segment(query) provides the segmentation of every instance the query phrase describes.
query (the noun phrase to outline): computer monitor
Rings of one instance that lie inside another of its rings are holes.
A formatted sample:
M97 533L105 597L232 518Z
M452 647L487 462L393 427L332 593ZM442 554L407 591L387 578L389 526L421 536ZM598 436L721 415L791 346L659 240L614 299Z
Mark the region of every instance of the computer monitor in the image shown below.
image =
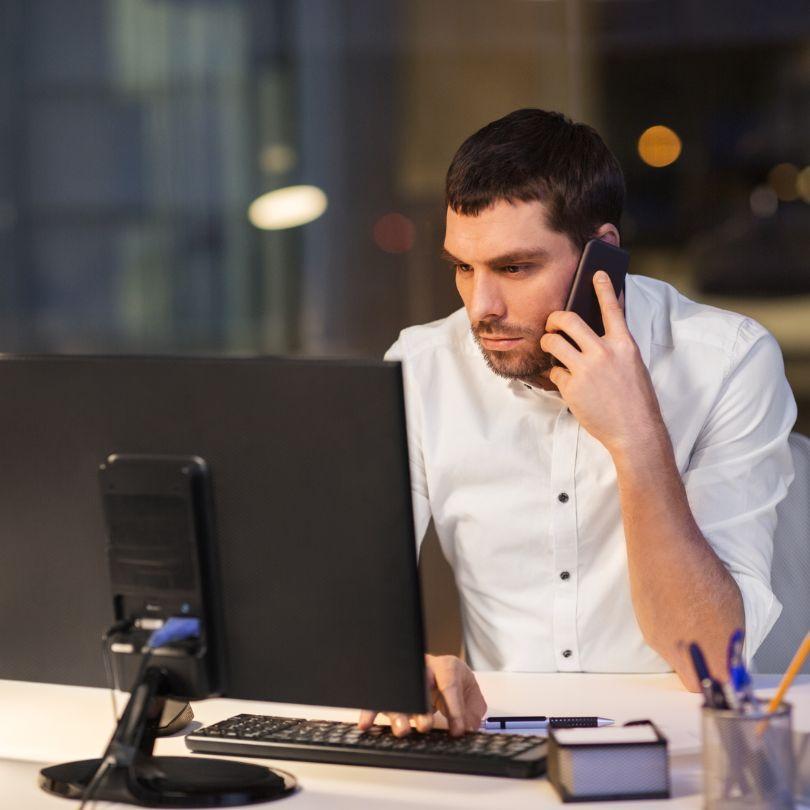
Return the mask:
M107 685L99 637L113 619L98 468L112 453L200 457L210 469L224 632L224 693L235 698L420 712L426 711L422 620L410 492L401 371L398 363L270 358L226 358L2 356L0 368L0 678L98 686Z

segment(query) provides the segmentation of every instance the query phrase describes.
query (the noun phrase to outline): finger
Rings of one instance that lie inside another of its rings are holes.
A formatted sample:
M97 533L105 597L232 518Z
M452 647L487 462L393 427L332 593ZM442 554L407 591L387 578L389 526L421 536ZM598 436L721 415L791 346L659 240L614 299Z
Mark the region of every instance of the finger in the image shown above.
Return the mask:
M422 733L428 733L433 727L433 714L416 714L414 718L415 725L417 730Z
M601 270L594 273L593 282L600 308L606 336L627 331L626 321L619 301L615 293L612 281L606 272Z
M395 737L403 737L409 734L411 730L410 720L408 716L404 714L395 713L389 715L392 731Z
M548 373L548 378L557 388L564 397L564 391L571 378L571 374L568 370L558 366L553 366Z
M543 351L552 355L561 362L569 369L574 369L581 358L581 352L576 349L562 334L554 332L547 332L541 337L540 344Z
M564 400L566 400L568 387L571 381L571 374L566 369L559 367L554 367L548 374L548 379L557 389Z
M432 666L432 656L427 655L425 656L426 662L425 675L426 691L428 695L434 694L436 690L436 686L435 675Z
M467 697L467 727L469 731L475 731L479 729L487 711L487 704L476 684L476 694Z
M444 686L441 691L443 705L443 712L447 718L449 730L452 736L459 736L463 734L466 727L464 707L460 690L457 682L453 681Z
M477 680L471 671L465 679L464 699L465 707L465 718L466 726L468 731L475 731L479 729L482 721L486 713L487 705Z
M466 732L474 732L480 730L482 717L480 716L476 710L468 708L465 714L464 721L464 727Z
M367 710L361 710L358 722L358 727L363 730L368 730L373 725L378 713L377 711Z
M591 346L598 345L600 338L585 322L578 314L572 311L555 311L550 314L546 321L546 333L563 332L575 342L582 352L586 352Z

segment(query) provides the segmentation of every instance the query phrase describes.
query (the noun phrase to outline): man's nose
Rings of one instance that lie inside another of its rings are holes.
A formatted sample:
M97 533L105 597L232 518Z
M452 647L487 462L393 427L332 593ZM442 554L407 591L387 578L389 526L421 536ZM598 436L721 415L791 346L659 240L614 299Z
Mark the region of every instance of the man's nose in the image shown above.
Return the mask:
M469 317L472 323L501 318L505 315L505 306L497 277L487 271L476 271L474 273L469 311Z

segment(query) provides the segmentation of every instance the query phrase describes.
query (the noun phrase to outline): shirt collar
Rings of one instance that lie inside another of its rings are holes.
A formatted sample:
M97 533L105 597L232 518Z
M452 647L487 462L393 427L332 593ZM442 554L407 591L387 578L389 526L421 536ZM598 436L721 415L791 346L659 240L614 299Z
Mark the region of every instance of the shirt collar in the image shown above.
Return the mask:
M653 307L641 287L637 282L635 276L628 274L625 280L625 315L628 328L638 347L645 366L649 369L650 364L652 337L652 327Z

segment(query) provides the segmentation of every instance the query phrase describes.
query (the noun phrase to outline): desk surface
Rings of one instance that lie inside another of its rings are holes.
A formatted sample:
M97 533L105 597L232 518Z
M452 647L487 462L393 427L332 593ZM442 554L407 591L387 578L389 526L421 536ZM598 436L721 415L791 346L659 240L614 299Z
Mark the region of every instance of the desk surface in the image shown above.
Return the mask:
M670 740L672 799L667 805L682 808L701 808L699 713L700 697L683 690L675 675L628 675L489 673L476 673L492 714L602 715L615 719L618 723L645 718L653 719ZM114 725L109 692L105 690L0 680L0 807L21 810L69 807L65 800L49 796L36 788L36 773L43 764L94 757L101 755ZM415 808L537 808L562 804L547 780L517 780L447 774L267 760L297 776L302 790L279 805L292 809L323 808L339 810L369 807L408 810ZM241 712L356 721L356 711L329 708L215 699L194 704L195 718L205 725ZM788 700L794 705L794 729L810 733L810 677L804 677L792 687ZM156 754L187 754L182 735L157 741ZM774 676L757 676L757 687L767 696L779 680ZM633 802L637 810L662 806L662 802ZM600 803L576 806L603 809L614 805ZM99 803L100 808L114 805Z

